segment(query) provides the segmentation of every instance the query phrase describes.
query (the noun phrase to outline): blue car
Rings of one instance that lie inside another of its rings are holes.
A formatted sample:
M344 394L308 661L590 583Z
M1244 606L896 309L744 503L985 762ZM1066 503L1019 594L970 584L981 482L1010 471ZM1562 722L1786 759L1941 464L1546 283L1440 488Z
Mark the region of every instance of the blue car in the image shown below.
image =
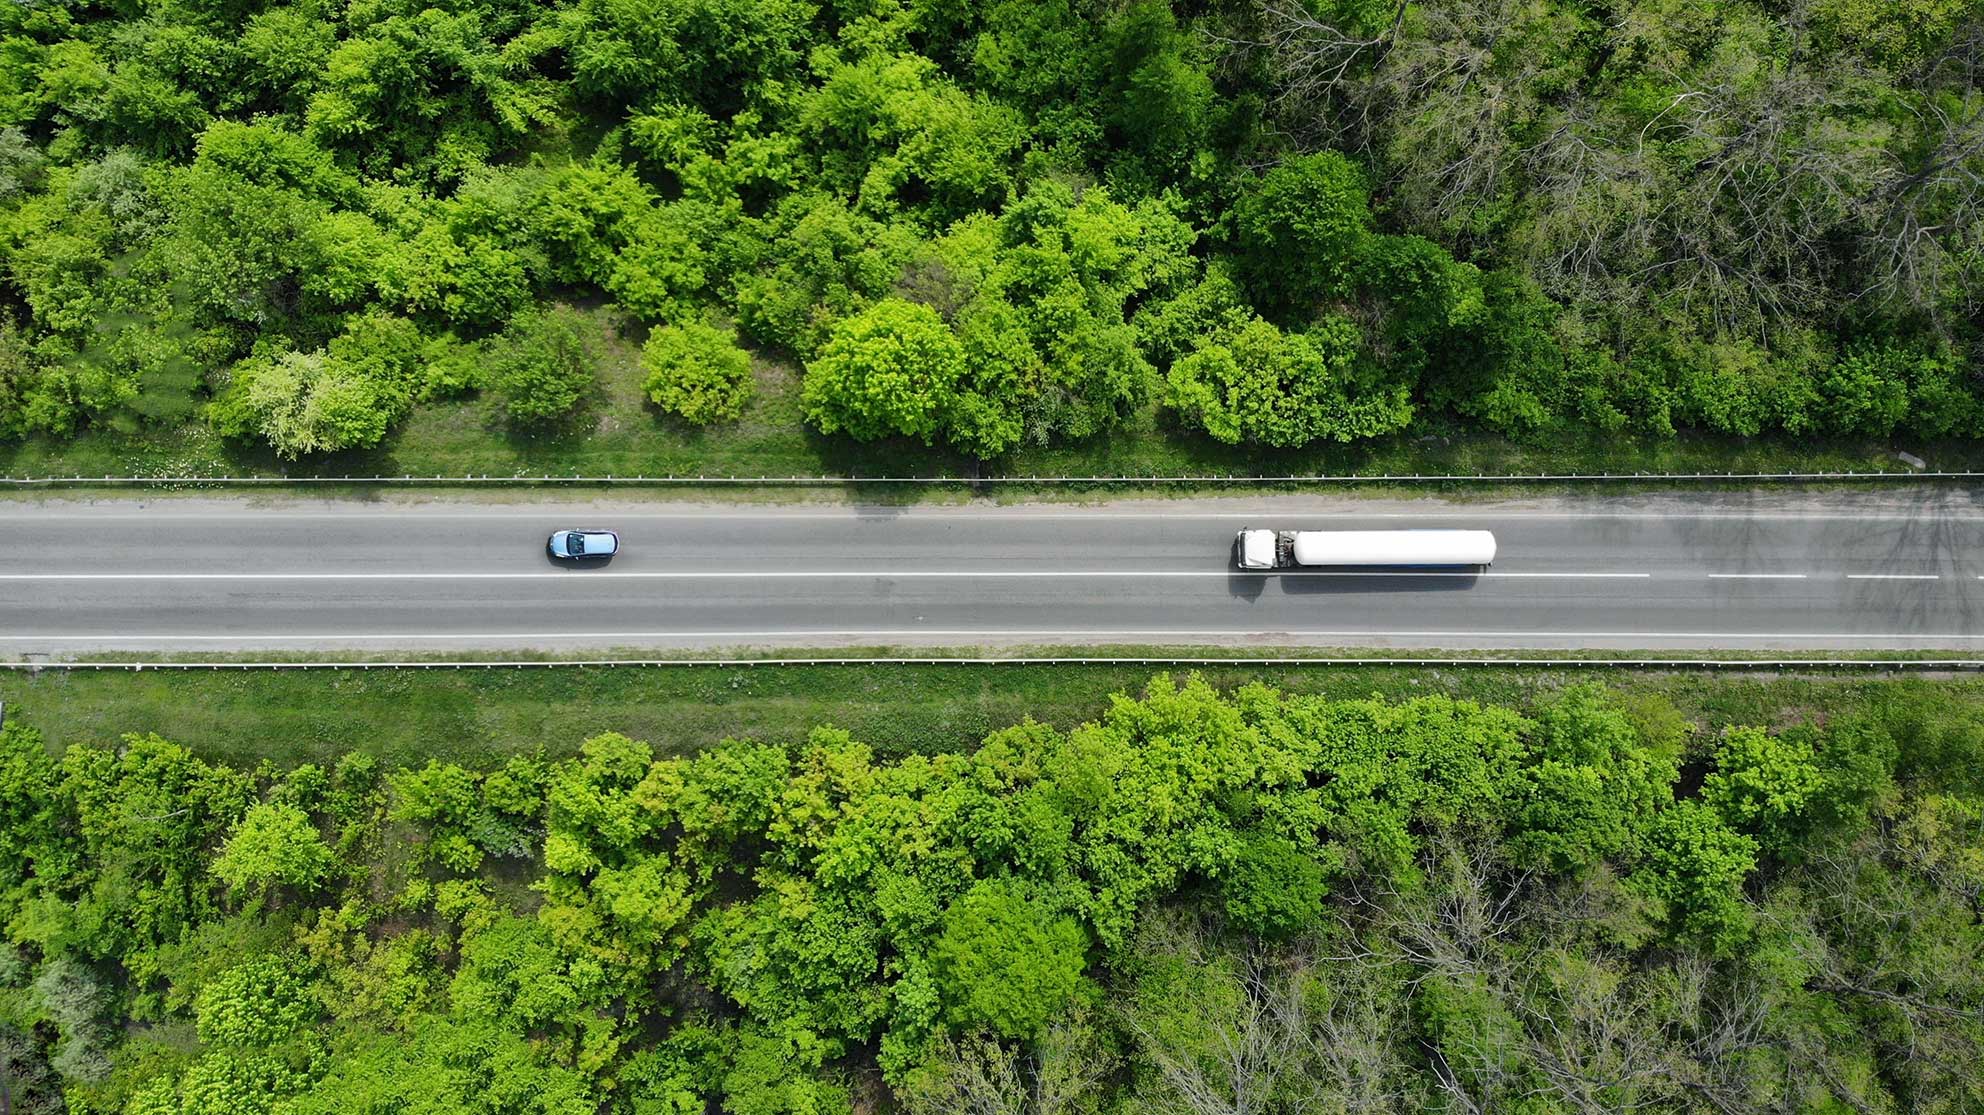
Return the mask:
M619 551L619 540L616 533L609 531L562 530L553 533L548 539L547 548L552 557L563 559L610 557Z

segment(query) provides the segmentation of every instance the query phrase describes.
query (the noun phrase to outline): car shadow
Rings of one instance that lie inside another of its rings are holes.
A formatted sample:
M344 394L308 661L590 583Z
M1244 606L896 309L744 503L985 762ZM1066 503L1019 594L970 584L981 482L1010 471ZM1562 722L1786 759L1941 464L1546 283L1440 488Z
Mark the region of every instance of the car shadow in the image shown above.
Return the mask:
M551 554L547 548L544 552L544 559L548 565L559 570L583 570L604 568L612 562L614 555L590 555L573 558L560 558Z

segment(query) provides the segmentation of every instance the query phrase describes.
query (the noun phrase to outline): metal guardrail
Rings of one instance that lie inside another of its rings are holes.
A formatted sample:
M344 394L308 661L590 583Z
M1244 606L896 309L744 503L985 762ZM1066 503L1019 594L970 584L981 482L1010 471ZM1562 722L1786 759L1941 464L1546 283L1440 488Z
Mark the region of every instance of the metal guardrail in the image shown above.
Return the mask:
M1210 657L1150 655L1144 656L882 657L836 656L781 658L345 661L161 661L0 661L0 669L30 673L45 671L137 672L142 671L423 670L432 671L461 670L611 668L721 668L890 665L947 666L1131 665L1153 667L1318 667L1379 666L1426 667L1708 669L1910 669L1984 671L1984 658L1936 659L1729 659L1453 657L1400 656L1372 657Z
M0 477L0 485L14 487L215 485L273 486L290 485L440 485L699 486L724 485L777 487L870 485L1215 484L1276 484L1620 482L1739 481L1814 482L1905 480L1984 480L1984 471L1872 470L1837 470L1800 472L1709 472L1406 474L1201 474L1079 475L1007 474L984 476L745 475L681 474L596 476L540 474L273 476L101 476L63 475Z

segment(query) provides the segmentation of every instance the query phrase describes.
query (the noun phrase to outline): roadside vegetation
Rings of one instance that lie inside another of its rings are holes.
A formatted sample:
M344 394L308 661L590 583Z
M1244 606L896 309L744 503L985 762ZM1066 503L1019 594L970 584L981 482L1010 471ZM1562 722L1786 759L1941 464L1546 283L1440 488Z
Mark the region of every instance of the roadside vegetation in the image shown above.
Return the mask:
M1984 1104L1984 715L1963 683L1701 680L1687 711L1660 693L1579 682L1479 702L1445 695L1306 694L1162 676L1059 724L1017 718L968 742L886 754L819 720L776 735L690 747L572 724L586 739L474 762L383 762L361 747L305 764L218 762L152 733L50 748L34 688L14 701L0 741L0 1062L15 1111L158 1115L497 1113L1185 1112L1970 1111Z
M1756 457L1866 459L1874 445L1965 446L1984 432L1974 373L1984 121L1976 93L1984 18L1965 3L1747 0L1682 11L1659 0L1612 3L1068 2L816 4L802 0L472 0L454 5L171 1L123 8L50 1L0 6L0 442L10 471L193 471L210 467L505 472L1078 470L1456 468L1472 456L1644 468L1682 437L1709 469Z
M795 741L822 722L836 724L889 758L967 750L994 730L1030 717L1064 730L1092 717L1113 693L1140 689L1151 671L1135 665L929 666L877 664L843 666L261 671L49 671L0 675L9 718L35 726L51 749L107 745L131 732L153 731L184 744L203 760L241 766L331 765L347 752L361 752L386 766L419 765L431 757L479 769L520 755L568 759L590 735L613 729L646 740L663 755L691 755L731 737ZM1817 671L1718 671L1598 670L1621 699L1666 704L1707 732L1725 723L1757 724L1774 730L1848 715L1888 719L1917 704L1984 723L1984 677ZM1257 680L1290 694L1345 699L1377 695L1395 701L1428 694L1524 708L1592 676L1585 670L1513 667L1436 669L1351 665L1273 668L1237 665L1197 672L1223 691ZM1164 647L1086 647L1080 653L1162 654Z

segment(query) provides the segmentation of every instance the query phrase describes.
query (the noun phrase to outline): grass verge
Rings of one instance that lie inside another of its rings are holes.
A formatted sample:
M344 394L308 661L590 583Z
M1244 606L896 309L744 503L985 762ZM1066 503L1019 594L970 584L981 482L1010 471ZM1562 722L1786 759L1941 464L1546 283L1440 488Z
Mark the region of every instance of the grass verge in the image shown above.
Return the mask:
M658 415L643 397L638 348L616 331L610 313L598 311L603 366L597 390L580 415L563 432L531 435L509 429L498 401L485 395L423 404L378 449L286 464L261 451L225 444L203 424L135 436L96 430L71 439L39 438L0 448L0 474L15 476L84 475L493 475L976 475L981 470L968 459L908 441L865 444L813 434L803 426L797 369L760 357L754 369L757 393L740 422L699 431ZM1435 417L1401 435L1354 444L1275 453L1242 450L1170 428L1154 407L1135 415L1113 434L1067 449L1023 449L982 469L987 473L1011 476L1058 475L1527 474L1577 472L1735 472L1900 470L1894 446L1872 442L1701 437L1641 438L1579 430L1517 443ZM1984 442L1904 445L1935 469L1958 471L1984 467Z
M887 754L968 748L990 731L1028 717L1066 727L1097 716L1113 692L1135 692L1163 668L1133 664L964 666L876 664L758 668L632 667L543 670L424 670L45 672L0 676L8 717L39 727L54 747L112 741L125 732L157 731L208 758L251 767L265 760L282 767L364 750L392 764L418 764L430 757L481 766L515 753L569 754L588 735L614 729L649 741L665 752L686 753L731 736L796 741L815 725L834 723ZM1984 676L1848 673L1831 670L1665 670L1510 666L1439 668L1356 665L1264 667L1239 665L1198 670L1223 689L1258 680L1292 692L1400 698L1430 694L1521 705L1577 682L1600 679L1634 699L1664 699L1705 732L1733 722L1778 727L1861 710L1878 714L1928 703L1984 722Z

